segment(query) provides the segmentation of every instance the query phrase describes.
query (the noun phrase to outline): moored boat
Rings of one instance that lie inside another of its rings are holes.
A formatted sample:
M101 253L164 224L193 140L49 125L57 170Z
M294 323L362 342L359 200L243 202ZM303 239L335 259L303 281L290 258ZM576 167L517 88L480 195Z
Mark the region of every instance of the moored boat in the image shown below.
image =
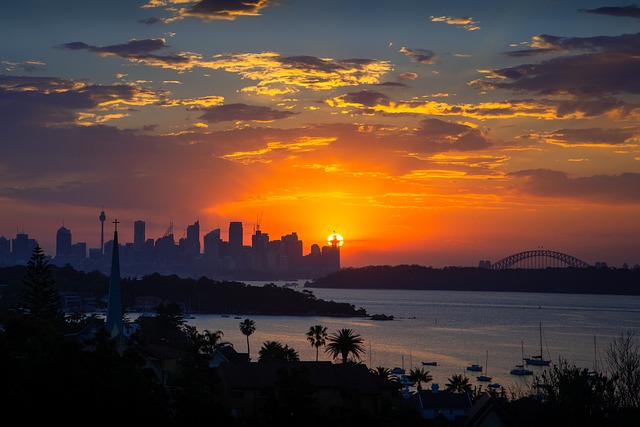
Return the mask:
M528 358L524 358L524 362L528 365L537 366L548 366L551 361L543 358L542 337L542 328L540 322L540 334L539 332L540 340L540 351L539 355L535 355Z

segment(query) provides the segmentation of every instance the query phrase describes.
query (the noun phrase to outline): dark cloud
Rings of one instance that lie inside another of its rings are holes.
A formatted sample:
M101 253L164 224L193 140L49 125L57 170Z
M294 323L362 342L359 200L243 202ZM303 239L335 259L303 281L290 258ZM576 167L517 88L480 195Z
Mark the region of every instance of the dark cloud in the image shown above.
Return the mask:
M588 177L571 178L564 172L545 169L537 169L535 170L524 170L511 173L508 175L518 180L516 186L519 190L532 195L544 197L570 198L585 199L605 203L627 203L636 204L640 203L640 174L628 172L617 175L596 175Z
M138 20L138 22L143 24L150 25L163 22L163 20L159 18L155 17L152 17L150 18Z
M512 81L483 81L475 82L486 88L494 88L507 89L519 92L530 92L540 94L570 94L575 96L598 97L611 94L628 93L636 94L640 93L640 61L640 55L630 55L625 52L600 52L554 58L550 60L535 64L525 64L517 66L493 70L494 74Z
M163 49L167 47L164 38L157 38L155 39L144 39L140 40L132 39L128 43L99 47L89 45L83 42L73 42L60 45L58 47L62 49L78 50L83 49L89 50L93 52L104 54L111 54L124 57L136 56Z
M420 145L427 148L428 151L445 151L449 149L453 150L464 151L486 149L492 145L480 131L464 124L444 121L439 119L430 118L421 120L419 129L415 133Z
M638 128L611 129L595 128L588 128L584 129L558 129L540 136L549 142L558 143L565 145L582 145L605 146L617 146L629 144L631 139L640 135Z
M211 123L227 121L257 121L264 122L287 118L297 114L297 113L289 111L283 111L275 110L269 107L263 106L248 105L241 103L236 103L206 108L204 113L200 118Z
M403 83L397 82L383 82L385 83L380 83L373 85L376 86L395 87L407 87L407 85Z
M398 75L398 78L402 80L414 80L419 76L415 73L411 72L406 72Z
M399 51L406 54L406 56L410 58L412 62L426 64L434 64L436 61L436 56L434 52L430 50L422 49L411 49L403 47Z
M111 45L102 47L89 45L83 42L72 42L56 46L60 49L77 50L87 50L103 56L116 56L128 59L133 60L151 63L158 63L176 66L189 64L192 60L188 56L181 54L155 55L150 53L169 47L163 38L135 40L135 39L123 44Z
M368 90L361 90L363 91L348 93L343 96L343 100L350 103L355 103L360 104L366 107L373 107L377 105L388 105L390 100L388 96L379 92Z
M339 60L331 60L305 55L299 55L295 56L291 56L281 57L276 60L286 68L290 68L304 70L316 70L328 73L332 73L337 71L348 70L355 68L360 68L369 65L377 63L378 61L372 59L360 58L355 58Z
M599 14L615 16L621 17L625 17L640 18L640 9L637 5L633 4L628 6L618 7L602 7L594 9L579 9L579 11L584 13Z
M75 119L77 111L95 108L104 103L118 101L125 103L132 102L137 96L143 92L151 94L135 86L129 85L86 85L76 81L55 78L0 75L0 123L5 122L37 123L55 125L67 124Z
M634 34L624 34L616 36L573 37L564 37L542 34L534 37L532 44L533 48L529 49L507 52L504 55L516 57L525 56L531 56L556 52L578 51L587 52L615 52L636 55L640 53L640 33Z
M261 9L269 5L273 1L269 0L201 0L194 5L182 13L185 15L196 16L211 19L235 19L236 16L247 15L253 16L258 15Z

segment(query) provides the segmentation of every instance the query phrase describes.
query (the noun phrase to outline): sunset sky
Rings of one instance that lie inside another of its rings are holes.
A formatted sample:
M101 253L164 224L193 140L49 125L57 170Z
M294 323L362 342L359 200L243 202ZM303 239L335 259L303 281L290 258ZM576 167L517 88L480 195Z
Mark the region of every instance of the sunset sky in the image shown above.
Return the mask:
M185 235L186 227L199 219L202 235L218 227L226 241L229 221L243 221L247 245L257 223L273 240L295 231L304 242L304 254L334 231L345 237L341 265L402 264L477 266L480 259L494 262L509 255L539 247L564 252L590 263L605 261L611 266L640 263L640 7L629 2L544 0L527 1L335 0L188 1L184 0L9 0L3 4L0 20L0 236L12 239L19 230L38 240L48 254L55 255L55 231L63 225L72 231L73 241L99 248L101 209L105 211L109 228L117 217L121 242L133 242L133 221L145 220L148 238L159 238L172 222L177 240Z

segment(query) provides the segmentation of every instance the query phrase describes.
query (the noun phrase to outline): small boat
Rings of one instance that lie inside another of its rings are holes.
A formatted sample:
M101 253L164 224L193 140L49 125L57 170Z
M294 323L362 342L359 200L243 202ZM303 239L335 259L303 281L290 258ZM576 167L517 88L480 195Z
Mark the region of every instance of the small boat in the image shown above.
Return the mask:
M501 387L502 386L498 383L492 383L488 385L489 388L496 389Z
M533 371L529 370L524 367L524 351L523 344L521 341L522 349L522 358L523 362L522 364L516 365L516 367L510 371L510 374L514 375L521 376L533 375Z
M540 351L539 355L535 355L528 358L525 358L524 361L527 365L538 366L547 366L549 365L551 361L543 358L542 339L542 333L541 322L540 324Z
M473 364L468 366L467 365L466 370L469 371L478 372L482 372L483 368L481 365L475 364Z
M510 374L520 376L533 375L533 371L532 371L528 369L524 368L524 365L516 365L516 367L510 371Z
M415 385L415 381L412 381L409 377L408 375L401 375L400 377L399 375L398 381L404 386L413 386Z
M438 362L436 361L426 361L428 362L423 361L422 364L424 366L437 366L438 364Z
M406 372L404 368L396 367L391 370L392 375L393 374L398 375L404 375Z
M490 382L492 379L493 378L487 375L488 355L488 351L487 349L486 357L484 373L478 376L477 375L477 380L483 382Z

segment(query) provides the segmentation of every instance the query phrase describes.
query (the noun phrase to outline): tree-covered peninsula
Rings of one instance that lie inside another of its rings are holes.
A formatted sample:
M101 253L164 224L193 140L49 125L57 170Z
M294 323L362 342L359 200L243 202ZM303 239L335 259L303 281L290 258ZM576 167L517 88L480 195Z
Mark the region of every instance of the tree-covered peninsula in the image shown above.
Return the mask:
M439 269L417 265L399 265L395 266L384 265L356 268L345 268L308 283L304 287L315 288L387 289L426 290L481 291L522 292L541 292L603 294L640 295L640 269L582 268L510 269L496 270L473 267L450 267Z
M219 281L203 277L196 279L179 277L175 275L164 276L159 274L153 274L138 278L123 278L121 282L124 311L151 311L157 303L175 302L181 305L187 313L261 315L316 315L341 317L360 316L367 316L366 311L351 304L324 300L316 298L312 291L307 289L300 291L271 284L260 286L252 286L241 282L229 281ZM87 273L75 270L72 266L59 267L51 266L57 289L63 295L67 297L71 295L76 301L84 301L83 306L89 306L85 311L105 309L109 285L109 277L98 272ZM0 304L5 311L15 306L27 269L26 265L0 268Z

